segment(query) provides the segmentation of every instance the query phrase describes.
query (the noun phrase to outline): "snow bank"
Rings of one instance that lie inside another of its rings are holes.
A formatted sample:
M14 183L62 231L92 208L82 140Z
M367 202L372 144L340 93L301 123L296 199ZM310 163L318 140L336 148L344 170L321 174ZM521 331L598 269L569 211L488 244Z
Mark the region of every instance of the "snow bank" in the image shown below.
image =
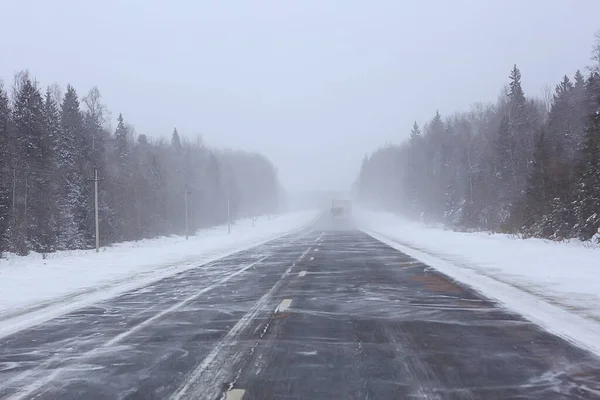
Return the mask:
M392 214L360 210L357 215L358 224L368 233L419 260L495 299L534 322L580 346L600 354L600 249L581 242L560 243L535 239L519 239L505 235L481 233L463 233L428 227L406 220Z
M12 330L16 329L14 317L58 303L70 302L61 306L62 312L75 306L73 299L91 301L116 295L126 290L141 286L165 277L241 250L256 246L290 232L307 226L318 214L314 211L303 211L271 217L271 221L264 217L257 219L255 228L250 219L236 221L229 236L226 225L202 230L186 241L184 237L174 236L119 244L103 249L96 255L95 250L75 251L64 251L51 254L44 260L40 254L33 254L23 257L10 256L0 260L0 335L3 334L2 323L12 322ZM32 324L31 318L25 323ZM55 314L61 311L55 308Z

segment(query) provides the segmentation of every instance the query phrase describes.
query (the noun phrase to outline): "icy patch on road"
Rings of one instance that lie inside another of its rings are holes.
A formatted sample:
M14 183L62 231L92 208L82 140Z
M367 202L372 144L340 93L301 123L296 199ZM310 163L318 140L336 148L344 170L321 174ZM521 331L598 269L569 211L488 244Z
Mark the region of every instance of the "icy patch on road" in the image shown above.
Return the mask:
M97 255L94 250L57 252L45 260L38 254L0 259L0 337L36 324L94 302L113 297L126 291L141 287L164 278L240 251L253 247L308 226L317 216L317 211L303 211L267 218L258 219L254 228L250 219L237 221L229 236L226 225L200 230L187 241L182 237L166 237L119 244L103 249Z
M360 210L356 214L360 227L376 238L409 255L499 301L544 328L580 346L600 355L600 250L581 243L557 243L534 239L521 240L505 235L481 233L462 233L427 227L401 218L392 214Z

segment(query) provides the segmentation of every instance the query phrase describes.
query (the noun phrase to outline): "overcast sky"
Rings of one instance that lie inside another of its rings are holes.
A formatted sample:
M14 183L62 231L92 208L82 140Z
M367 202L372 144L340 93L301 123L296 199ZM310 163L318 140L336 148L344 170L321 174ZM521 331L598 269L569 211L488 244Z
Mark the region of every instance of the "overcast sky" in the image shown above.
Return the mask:
M9 86L16 71L28 68L42 85L71 83L82 97L93 84L98 86L114 119L120 111L138 132L156 137L170 135L175 125L183 136L201 135L211 145L260 151L277 165L283 184L290 189L342 189L352 184L363 156L387 142L399 142L406 138L414 120L425 122L438 108L442 114L466 109L474 102L495 100L514 62L520 66L527 95L540 95L544 84L556 84L562 76L589 65L594 34L600 26L600 0L583 0L263 0L117 0L92 2L79 0L0 0L0 76Z

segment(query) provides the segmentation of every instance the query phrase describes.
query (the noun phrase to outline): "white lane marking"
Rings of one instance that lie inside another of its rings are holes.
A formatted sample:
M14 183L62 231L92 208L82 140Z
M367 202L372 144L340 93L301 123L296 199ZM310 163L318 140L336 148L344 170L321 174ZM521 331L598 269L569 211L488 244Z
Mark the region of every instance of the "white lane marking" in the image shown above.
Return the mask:
M320 250L317 248L313 251L318 252Z
M312 257L311 256L310 261L313 261L315 258L316 257Z
M226 399L224 400L242 400L245 393L245 390L241 389L231 389L233 390L229 390L226 394Z
M169 313L175 311L209 291L210 291L226 282L232 278L242 273L267 259L270 256L266 256L252 263L251 263L211 285L188 297L182 301L176 304L133 327L129 330L118 335L109 341L76 358L80 360L93 356L102 351L106 348L116 344L136 332ZM40 379L36 379L34 383L26 386L9 398L11 400L27 398L33 393L59 376L69 366L65 366L55 369L52 373L47 375ZM49 364L57 360L54 358L51 359L35 368L14 377L2 383L3 387L8 386L14 382L19 382L39 372Z
M323 237L325 232L322 232L319 237L314 241L317 242L321 241L321 240Z
M135 326L129 330L118 335L108 342L103 345L104 348L115 344L134 333L167 314L168 314L184 306L188 303L194 300L203 294L226 282L232 278L242 273L267 259L270 256L266 256L250 264L232 274L231 274L212 285L203 289L180 302Z
M313 351L302 351L296 353L298 354L308 356L317 355L317 351L315 350Z
M298 261L302 260L309 252L310 252L311 248L310 246L306 251L302 253L303 254L299 257Z
M277 306L276 312L284 312L290 307L292 303L292 299L285 299L283 300L282 300L278 307Z
M24 312L0 321L0 338L5 337L55 318L61 316L107 299L111 299L121 294L139 289L170 276L206 265L232 255L238 252L248 250L254 247L264 244L281 236L280 234L261 239L252 241L241 247L237 247L232 250L212 252L208 253L199 259L194 259L192 263L184 260L166 265L158 272L149 272L140 274L133 283L131 278L120 279L88 290L84 290L73 296L67 296L56 301L47 302L47 306L40 308L35 307L29 308ZM289 243L293 244L308 233L304 233ZM295 234L306 228L302 227L289 232Z
M171 400L179 400L183 398L194 398L187 394L194 385L195 393L205 393L218 390L217 382L221 379L224 369L219 366L226 362L231 364L235 364L235 357L241 357L240 353L228 354L226 349L231 349L236 342L238 337L241 333L259 313L264 307L275 291L282 285L284 280L291 271L302 258L310 251L310 246L285 272L274 286L256 302L252 308L243 316L205 358L202 362L189 376L184 384L171 396ZM268 325L262 333L266 332ZM216 360L220 357L222 360ZM227 361L223 359L227 357ZM221 361L222 364L217 364Z
M297 275L300 277L304 277L306 275L307 271L302 271Z

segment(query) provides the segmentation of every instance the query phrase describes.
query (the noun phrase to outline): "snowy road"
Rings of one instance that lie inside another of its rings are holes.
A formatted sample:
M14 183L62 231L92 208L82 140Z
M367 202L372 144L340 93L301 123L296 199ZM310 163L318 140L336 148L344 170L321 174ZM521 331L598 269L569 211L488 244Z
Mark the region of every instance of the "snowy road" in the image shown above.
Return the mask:
M600 359L548 333L411 258L355 229L330 230L329 220L322 220L309 229L182 273L139 289L0 339L0 399L259 399L395 399L412 398L435 399L533 399L600 398Z

